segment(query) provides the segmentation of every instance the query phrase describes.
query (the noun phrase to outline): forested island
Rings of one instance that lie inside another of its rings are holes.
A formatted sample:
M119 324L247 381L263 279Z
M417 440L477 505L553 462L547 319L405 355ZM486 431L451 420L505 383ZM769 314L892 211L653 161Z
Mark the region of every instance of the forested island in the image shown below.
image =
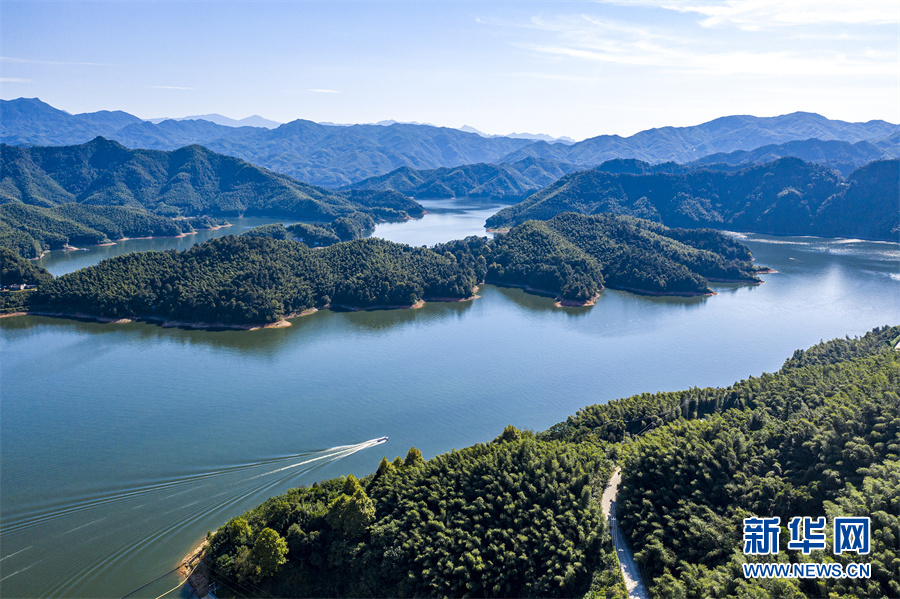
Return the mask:
M487 227L509 227L531 219L547 219L563 212L625 214L677 227L704 227L778 235L808 235L896 241L900 232L900 216L896 207L900 204L900 160L879 160L853 171L845 181L832 169L795 158L782 158L767 164L750 166L733 172L706 167L685 172L664 172L666 165L610 172L599 168L570 174L515 205L503 209L487 220Z
M215 153L201 146L190 146L173 151L133 150L100 137L79 146L21 148L0 144L0 245L29 258L39 256L43 251L81 245L95 245L131 237L174 236L223 224L228 216L267 216L329 222L360 212L379 221L423 216L424 210L418 203L395 191L356 190L337 192L309 185L234 158Z
M259 327L318 309L331 307L357 309L416 306L422 300L454 301L471 297L481 282L520 286L574 304L589 304L604 286L642 293L678 295L710 294L709 279L759 283L748 248L716 231L670 229L659 224L623 216L563 214L547 222L527 222L494 239L474 237L426 248L411 247L375 238L354 239L371 221L367 215L357 213L324 227L266 225L238 237L230 236L211 240L184 251L149 252L121 255L41 284L27 299L29 311L117 319L143 319L214 326ZM301 234L308 241L313 232L325 247L314 249L291 238ZM329 236L354 240L328 245Z
M210 535L205 568L221 587L239 596L537 596L626 597L606 525L599 513L598 498L616 463L622 467L618 512L653 597L821 596L859 598L900 595L900 567L895 540L900 537L900 362L900 326L878 328L858 339L836 339L796 353L778 370L725 387L639 395L585 408L546 432L535 434L508 426L496 440L425 460L414 447L404 459L382 460L375 473L358 480L351 475L288 491L233 519ZM797 514L871 517L871 552L865 555L788 551L763 557L742 554L742 518L780 516L782 524ZM871 578L746 579L740 569L743 562L871 563Z

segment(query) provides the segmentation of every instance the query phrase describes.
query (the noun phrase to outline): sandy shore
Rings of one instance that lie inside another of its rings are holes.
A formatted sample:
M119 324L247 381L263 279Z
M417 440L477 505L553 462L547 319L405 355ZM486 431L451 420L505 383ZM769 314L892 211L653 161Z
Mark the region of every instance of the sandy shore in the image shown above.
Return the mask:
M600 296L600 291L593 296L587 300L582 301L559 299L554 305L557 307L584 307L591 306L595 305Z
M208 540L204 539L201 543L189 552L182 560L178 570L180 574L186 578L186 582L189 583L198 597L205 597L209 592L208 570L203 560L205 551L208 545Z

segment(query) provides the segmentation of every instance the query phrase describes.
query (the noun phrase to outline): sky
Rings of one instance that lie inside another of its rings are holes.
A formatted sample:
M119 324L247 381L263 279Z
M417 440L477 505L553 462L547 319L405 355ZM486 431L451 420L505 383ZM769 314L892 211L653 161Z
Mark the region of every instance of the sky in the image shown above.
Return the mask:
M1 0L0 5L0 98L35 97L70 113L120 109L146 119L215 113L238 119L255 114L284 123L299 118L321 122L364 123L390 119L456 127L468 125L489 133L530 132L583 139L603 134L629 135L652 127L693 125L736 113L768 117L803 110L846 121L885 120L900 124L900 0L601 0L594 2L265 2L236 1L158 2L154 1L58 2Z

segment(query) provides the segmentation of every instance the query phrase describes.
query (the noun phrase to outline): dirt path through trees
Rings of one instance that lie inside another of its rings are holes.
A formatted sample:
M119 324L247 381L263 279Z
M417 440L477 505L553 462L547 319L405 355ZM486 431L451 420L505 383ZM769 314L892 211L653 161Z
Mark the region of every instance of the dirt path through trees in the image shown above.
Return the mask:
M601 499L601 506L604 514L610 526L610 532L624 578L629 597L637 599L650 599L647 588L633 559L633 555L616 517L617 495L619 485L621 481L621 468L616 468L607 485Z

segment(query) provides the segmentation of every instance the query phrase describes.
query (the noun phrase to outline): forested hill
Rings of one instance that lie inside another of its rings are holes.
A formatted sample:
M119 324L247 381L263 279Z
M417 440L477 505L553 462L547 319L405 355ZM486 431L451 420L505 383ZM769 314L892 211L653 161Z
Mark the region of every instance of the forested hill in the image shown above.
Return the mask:
M667 295L698 295L711 293L708 280L759 283L748 247L712 230L671 229L656 223L623 216L603 215L587 216L566 212L548 221L529 221L489 241L474 237L435 246L437 252L450 251L463 263L475 264L487 283L520 286L549 293L569 302L589 302L604 286L640 293Z
M239 596L557 596L626 597L605 523L596 503L616 461L623 467L617 511L654 597L900 597L900 562L895 541L900 537L900 356L892 347L900 341L900 327L882 327L859 339L837 339L794 354L779 372L751 378L726 388L639 395L587 408L545 433L534 435L508 426L495 440L425 460L414 447L404 459L382 460L375 473L358 480L351 475L288 491L231 520L211 535L205 562L218 585ZM834 541L829 528L835 516L871 517L871 553L862 555L786 550L785 527L779 555L748 558L742 554L742 518L779 516L783 525L794 515L828 515L828 546ZM746 579L740 567L745 561L871 563L871 579Z
M19 256L9 249L0 247L0 288L5 288L14 285L37 285L51 281L53 277L47 270Z
M193 145L169 152L150 150L130 150L117 142L98 137L92 141L78 146L22 148L4 145L0 147L2 176L0 183L0 200L47 206L70 202L86 204L137 207L168 216L214 215L280 216L300 219L329 221L357 210L369 212L379 205L377 198L368 198L366 204L353 202L349 196L313 186L253 165L236 158L215 153L201 146ZM386 201L394 216L401 217L409 213L422 214L421 207L410 199L404 201L395 194L386 194Z
M396 219L425 214L420 204L395 191L350 191L338 193L306 184L195 145L174 151L130 150L116 142L99 138L79 146L22 148L0 145L0 245L31 259L46 250L103 243L126 237L170 236L221 224L223 216L271 216L305 220L331 221L361 212L377 219Z
M653 596L697 597L796 596L809 597L900 597L900 508L900 352L893 348L900 342L900 327L883 327L859 339L837 339L794 354L777 373L753 377L724 389L695 389L674 393L647 394L587 408L550 430L546 438L575 441L618 442L655 428L630 446L622 465L619 513ZM747 561L871 563L871 579L745 579L740 565ZM782 518L782 552L772 556L749 557L742 554L742 518L754 516ZM867 555L833 555L831 527L834 516L871 517L871 552ZM815 550L805 557L800 551L785 551L786 524L793 516L828 515L827 551Z
M652 173L648 174L616 173L594 170L573 173L515 205L503 209L486 221L489 227L510 226L531 219L548 219L562 212L626 214L678 227L707 227L781 235L809 235L850 237L881 240L896 240L900 231L900 216L896 207L900 204L900 160L876 161L856 170L844 182L833 170L794 158L784 158L768 164L755 166L735 172L696 170L681 174Z
M711 154L686 164L693 168L717 164L742 165L763 164L785 157L796 157L805 161L823 165L838 171L843 177L847 177L855 170L873 161L900 157L900 148L894 143L885 143L883 148L869 141L861 141L854 143L838 140L827 140L809 139L763 146L750 150L737 150L733 152Z
M455 258L426 249L406 246L374 238L363 239L314 250L299 242L274 240L268 237L243 235L217 238L183 251L129 253L54 279L40 286L31 299L30 310L114 318L144 318L216 325L261 325L314 308L337 307L409 306L424 298L469 298L478 279L472 269L459 265Z

